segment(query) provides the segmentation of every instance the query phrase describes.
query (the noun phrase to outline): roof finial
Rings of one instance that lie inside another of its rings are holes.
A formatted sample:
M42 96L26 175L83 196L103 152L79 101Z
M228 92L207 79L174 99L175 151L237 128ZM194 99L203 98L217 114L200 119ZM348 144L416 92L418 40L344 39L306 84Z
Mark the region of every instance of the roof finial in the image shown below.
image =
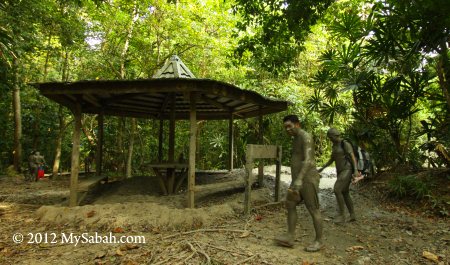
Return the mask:
M154 78L196 78L193 74L177 55L172 55L162 68L161 67L153 77Z

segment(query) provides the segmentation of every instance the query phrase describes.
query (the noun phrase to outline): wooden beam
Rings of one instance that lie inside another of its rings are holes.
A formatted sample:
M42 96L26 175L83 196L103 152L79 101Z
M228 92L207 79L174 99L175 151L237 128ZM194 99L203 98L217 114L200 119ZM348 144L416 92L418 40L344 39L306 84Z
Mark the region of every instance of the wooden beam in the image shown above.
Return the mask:
M70 190L69 207L77 206L78 202L77 197L78 182L79 166L80 146L81 124L81 108L80 104L76 104L72 110L74 117L75 124L72 139L73 144L72 148L71 167Z
M162 104L161 103L160 112L158 116L159 117L161 117L164 112L165 108L166 109L169 102L170 96L170 94L166 94L166 95Z
M165 120L161 119L159 121L159 126L158 143L158 161L161 162L163 161L163 135L164 125L164 121Z
M191 80L183 78L182 80L176 79L163 79L135 80L114 80L92 81L82 81L70 83L58 83L60 82L38 84L40 90L44 95L57 94L79 94L90 93L102 95L109 94L125 94L148 93L150 92L155 93L161 92L166 93L173 92L196 91L198 79Z
M174 158L175 138L175 94L172 94L170 100L170 110L169 129L169 147L168 158L169 162L174 162Z
M206 96L202 94L201 96L201 100L202 100L218 108L226 111L231 112L233 111L233 108L229 107L225 104L219 102Z
M109 98L105 98L100 100L101 105L106 106L115 103L130 99L132 99L141 95L143 95L143 93L132 93L128 94L123 94L110 96Z
M196 142L197 128L196 105L196 101L195 92L191 93L190 108L190 131L189 154L189 158L188 181L188 197L187 204L190 209L195 207L194 199L195 193L195 176L196 154Z
M172 93L170 97L170 110L169 131L169 140L168 161L172 164L175 160L175 113L176 101L176 97L175 93ZM174 190L175 178L175 170L170 169L169 168L167 172L168 176L167 188L169 194L172 194Z
M89 103L96 107L101 107L101 104L99 102L93 95L89 94L83 94L82 98Z
M282 153L282 147L278 145L277 150L276 167L275 186L275 190L274 194L275 198L275 201L278 202L280 201L280 189L281 171Z

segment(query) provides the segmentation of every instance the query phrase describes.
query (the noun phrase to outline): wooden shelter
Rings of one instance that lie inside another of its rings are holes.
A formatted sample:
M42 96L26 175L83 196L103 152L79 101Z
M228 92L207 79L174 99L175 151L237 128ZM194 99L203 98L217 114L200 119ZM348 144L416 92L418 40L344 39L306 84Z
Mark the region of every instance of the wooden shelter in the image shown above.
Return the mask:
M73 142L71 173L71 185L70 206L74 206L78 203L76 193L78 182L80 134L81 124L81 113L97 114L99 122L97 152L97 174L102 175L102 167L103 119L104 115L155 119L160 121L158 157L162 157L163 120L169 120L169 151L168 158L169 162L174 162L175 120L190 120L189 160L188 169L188 207L194 207L195 178L195 157L197 120L229 120L229 145L228 166L231 170L233 166L233 120L252 117L260 117L261 122L263 115L287 110L288 102L266 98L253 91L243 90L231 84L214 80L196 78L177 56L172 56L153 78L136 80L100 80L69 82L52 82L35 84L42 95L68 108L73 112L75 119Z

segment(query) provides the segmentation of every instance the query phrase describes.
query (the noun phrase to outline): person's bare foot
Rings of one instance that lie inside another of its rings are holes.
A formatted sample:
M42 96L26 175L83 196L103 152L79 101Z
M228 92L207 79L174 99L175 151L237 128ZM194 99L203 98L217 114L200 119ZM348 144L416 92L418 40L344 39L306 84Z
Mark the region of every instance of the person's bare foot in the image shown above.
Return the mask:
M345 222L345 217L342 215L337 215L334 219L333 223L334 222L336 224L341 224Z
M350 214L350 218L349 218L348 222L355 222L357 220L355 214Z
M278 245L289 247L293 247L294 243L294 237L291 235L287 233L278 236L274 239Z
M314 241L312 244L305 248L305 251L310 252L316 252L322 249L323 248L323 244L322 243L318 241Z

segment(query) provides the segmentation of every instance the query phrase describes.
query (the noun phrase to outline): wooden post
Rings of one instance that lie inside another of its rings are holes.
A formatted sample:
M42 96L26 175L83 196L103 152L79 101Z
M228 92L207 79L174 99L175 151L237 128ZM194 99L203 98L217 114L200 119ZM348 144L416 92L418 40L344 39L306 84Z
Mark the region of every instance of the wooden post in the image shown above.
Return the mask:
M169 129L169 145L168 160L170 163L174 163L175 159L175 106L176 94L173 93L171 96L170 120ZM175 170L176 169L169 169L168 167L167 172L168 180L167 184L168 194L172 194L174 190Z
M273 145L260 145L248 144L246 151L246 163L245 168L246 172L245 179L245 187L244 210L244 214L249 214L251 207L251 189L255 178L253 176L254 159L276 159L277 161L276 175L275 194L275 201L279 202L279 197L281 162L281 147Z
M172 163L174 162L174 158L175 138L175 94L173 94L171 98L170 118L169 131L169 146L168 157L168 161Z
M230 171L233 170L233 159L234 139L233 134L234 136L233 115L234 114L230 113L229 123L228 142L228 168Z
M100 113L97 118L98 126L97 144L96 159L96 175L100 176L101 174L102 176L103 153L103 148L104 128L104 114Z
M73 144L72 148L71 167L70 191L69 207L77 206L78 202L77 197L78 179L79 171L79 163L80 145L81 123L81 107L79 103L76 103L72 111L74 115L74 122L75 122L72 140Z
M196 96L195 92L191 92L190 97L190 131L189 154L189 158L188 181L188 200L187 204L189 208L194 208L195 182L196 148L197 121L196 112Z
M264 144L263 137L263 116L261 113L261 106L259 109L260 112L259 117L259 130L258 132L259 144L263 145ZM258 185L260 188L264 186L263 179L263 169L264 165L262 161L260 160L258 164Z
M279 146L277 148L276 168L276 172L275 189L274 195L275 197L275 201L278 202L280 201L280 180L282 156L282 148L283 147Z
M159 127L158 144L158 161L161 162L163 161L163 135L164 125L164 121L161 117L159 121Z
M247 145L246 156L246 163L245 168L246 172L245 177L245 185L244 206L244 214L249 214L250 209L251 195L251 188L253 180L252 172L253 166L254 168L253 157L253 145Z

